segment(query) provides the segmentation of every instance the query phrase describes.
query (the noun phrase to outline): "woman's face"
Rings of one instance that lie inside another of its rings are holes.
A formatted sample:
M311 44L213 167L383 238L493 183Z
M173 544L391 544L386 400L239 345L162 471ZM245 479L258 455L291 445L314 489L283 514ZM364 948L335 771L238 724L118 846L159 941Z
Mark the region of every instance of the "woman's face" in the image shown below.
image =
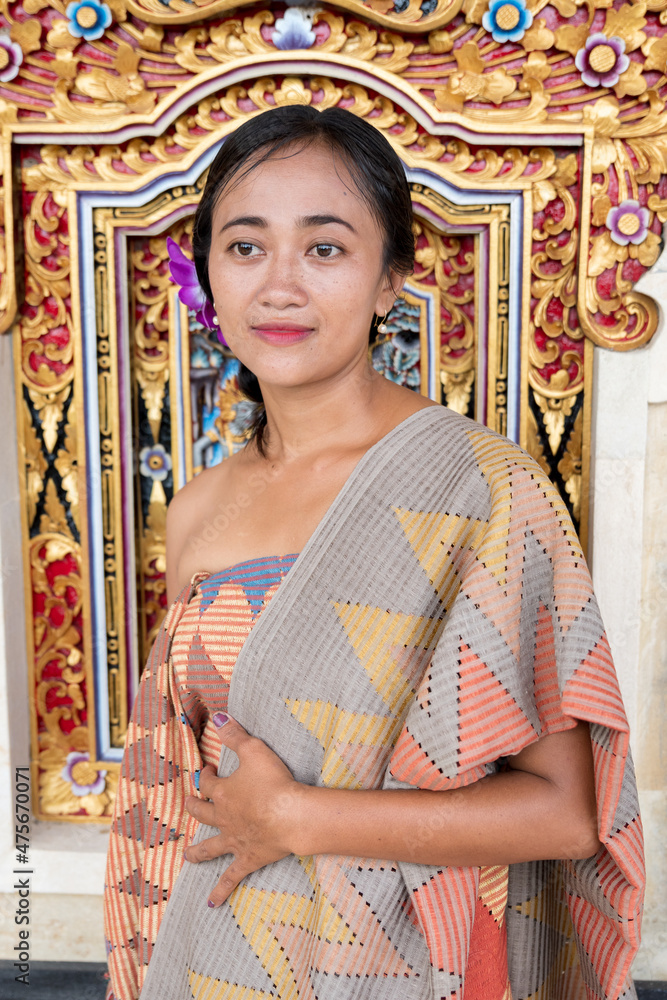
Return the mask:
M209 277L221 330L232 351L257 376L264 387L308 385L335 378L367 364L368 334L373 313L381 316L392 307L396 294L383 270L383 236L342 161L324 146L311 146L297 153L284 152L260 165L224 193L214 210L209 265ZM395 290L400 290L401 281L393 274Z

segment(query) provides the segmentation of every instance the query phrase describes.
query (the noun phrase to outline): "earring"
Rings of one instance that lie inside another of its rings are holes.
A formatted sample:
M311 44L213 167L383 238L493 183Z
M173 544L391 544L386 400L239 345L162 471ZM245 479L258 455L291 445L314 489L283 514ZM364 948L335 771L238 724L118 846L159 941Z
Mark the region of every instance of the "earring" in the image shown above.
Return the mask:
M381 321L378 325L376 329L378 334L385 336L388 332L388 327L386 321L388 313L386 311L385 314Z

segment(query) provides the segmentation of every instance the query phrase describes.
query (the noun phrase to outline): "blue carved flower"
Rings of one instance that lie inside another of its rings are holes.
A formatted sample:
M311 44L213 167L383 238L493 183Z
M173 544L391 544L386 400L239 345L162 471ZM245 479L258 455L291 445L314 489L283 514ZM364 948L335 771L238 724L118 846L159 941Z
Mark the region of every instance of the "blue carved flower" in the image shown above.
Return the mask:
M23 60L23 53L21 47L16 43L12 41L8 35L4 34L0 34L0 82L7 82L13 79L17 76Z
M501 43L509 41L515 42L521 39L533 22L533 15L527 9L525 0L491 0L488 10L484 14L482 20L483 27L490 33L495 41Z
M82 797L90 794L97 795L103 793L106 783L106 770L97 770L90 762L88 752L74 752L68 753L65 766L61 772L61 777L71 785L71 791L75 796Z
M162 482L166 479L172 467L171 458L162 445L158 443L150 447L143 448L140 453L140 471L143 476Z
M98 39L103 35L105 30L111 23L112 19L111 10L107 4L98 0L76 0L69 4L66 10L66 15L68 19L68 30L71 35L78 38L83 38L87 41Z
M290 7L285 10L284 16L276 21L272 40L275 47L282 50L305 49L309 48L314 44L316 37L312 27L315 10L301 7Z

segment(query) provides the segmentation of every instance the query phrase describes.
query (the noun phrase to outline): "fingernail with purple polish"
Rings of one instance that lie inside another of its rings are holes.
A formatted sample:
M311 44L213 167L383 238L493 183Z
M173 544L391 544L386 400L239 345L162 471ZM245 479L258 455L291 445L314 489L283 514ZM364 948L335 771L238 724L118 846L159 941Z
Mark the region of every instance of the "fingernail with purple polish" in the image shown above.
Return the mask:
M215 905L210 899L207 904L209 908L215 908Z
M229 720L226 714L221 712L217 712L212 716L212 720L214 724L218 729L225 725Z

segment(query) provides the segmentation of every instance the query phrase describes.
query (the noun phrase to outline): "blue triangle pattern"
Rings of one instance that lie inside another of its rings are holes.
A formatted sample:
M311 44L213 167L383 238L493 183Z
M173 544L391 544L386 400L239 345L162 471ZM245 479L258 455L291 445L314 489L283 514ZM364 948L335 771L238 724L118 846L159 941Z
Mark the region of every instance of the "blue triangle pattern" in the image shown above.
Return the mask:
M254 618L263 610L266 593L271 587L279 584L298 558L298 553L279 556L271 556L240 562L207 577L198 584L201 595L199 610L200 617L214 601L223 586L227 584L240 585L243 589Z

